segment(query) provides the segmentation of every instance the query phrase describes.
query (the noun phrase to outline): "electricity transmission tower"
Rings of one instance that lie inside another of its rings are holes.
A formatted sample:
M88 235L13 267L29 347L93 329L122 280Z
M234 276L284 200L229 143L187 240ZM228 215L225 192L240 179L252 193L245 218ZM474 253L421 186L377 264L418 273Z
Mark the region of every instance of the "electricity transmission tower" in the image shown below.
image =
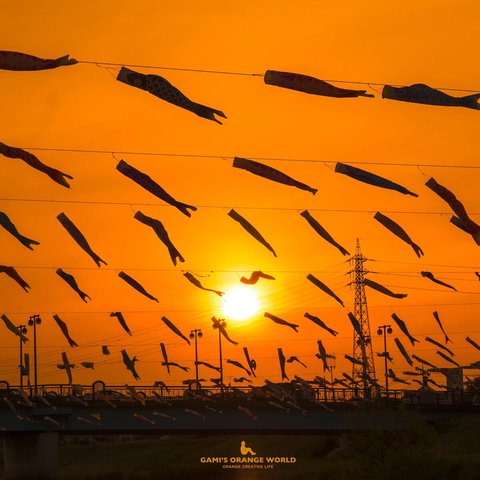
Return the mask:
M371 341L370 328L367 301L365 292L364 279L365 274L368 273L363 264L368 260L361 252L359 239L357 239L356 248L354 256L350 258L351 269L350 273L352 278L351 285L353 284L355 289L354 308L354 315L360 326L360 335L354 328L353 353L353 358L359 362L353 364L352 375L353 379L362 387L364 396L369 396L372 384L376 382L375 377L375 372L374 359Z

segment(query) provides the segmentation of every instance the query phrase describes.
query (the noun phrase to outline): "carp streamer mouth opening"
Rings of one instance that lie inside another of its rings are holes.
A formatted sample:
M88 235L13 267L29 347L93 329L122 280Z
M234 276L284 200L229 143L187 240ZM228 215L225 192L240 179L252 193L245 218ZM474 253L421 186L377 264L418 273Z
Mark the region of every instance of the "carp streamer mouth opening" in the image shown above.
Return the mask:
M253 288L246 286L237 286L226 291L222 301L222 311L225 316L233 320L243 321L249 319L257 313L260 307L258 298L256 292Z

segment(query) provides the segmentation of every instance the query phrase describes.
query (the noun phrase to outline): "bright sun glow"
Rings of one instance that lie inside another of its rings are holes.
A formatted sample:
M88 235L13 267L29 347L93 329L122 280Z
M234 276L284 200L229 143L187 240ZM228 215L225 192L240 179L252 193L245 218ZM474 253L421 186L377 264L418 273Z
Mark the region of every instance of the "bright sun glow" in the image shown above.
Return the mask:
M255 290L246 286L239 286L229 289L225 294L223 298L222 307L223 314L227 317L234 320L247 320L258 312L259 308L259 302Z

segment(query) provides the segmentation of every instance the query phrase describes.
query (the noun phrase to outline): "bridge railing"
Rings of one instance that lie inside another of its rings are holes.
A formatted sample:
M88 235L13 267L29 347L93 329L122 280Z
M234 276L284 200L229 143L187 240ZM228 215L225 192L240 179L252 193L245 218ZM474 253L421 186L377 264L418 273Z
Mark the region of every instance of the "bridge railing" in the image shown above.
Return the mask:
M218 387L203 387L198 390L191 386L181 385L167 387L162 384L135 386L132 394L132 387L125 385L106 385L99 380L92 385L45 384L38 387L36 393L33 386L23 387L23 393L32 398L36 395L58 397L68 397L73 396L86 401L97 400L103 398L113 401L118 400L137 400L142 397L147 400L158 399L170 400L183 399L192 399L206 397L230 399L238 399L248 395L254 398L265 398L269 396L265 387L224 387L223 391ZM425 404L448 405L463 404L480 405L480 395L460 390L449 390L443 391L424 389L426 390L389 390L388 400L411 404ZM359 389L343 388L331 388L315 387L310 389L300 388L288 383L278 385L297 400L310 400L326 403L351 402L362 398L377 399L387 399L386 390L378 390L367 395ZM0 397L18 394L19 386L11 386L3 382L0 389Z

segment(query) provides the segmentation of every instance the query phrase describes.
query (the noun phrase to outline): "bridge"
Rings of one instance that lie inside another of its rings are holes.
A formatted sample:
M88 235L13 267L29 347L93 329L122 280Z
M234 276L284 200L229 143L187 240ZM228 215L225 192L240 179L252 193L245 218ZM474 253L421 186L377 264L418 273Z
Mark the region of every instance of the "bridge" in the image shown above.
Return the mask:
M283 434L287 433L318 434L332 434L357 430L391 430L404 428L405 416L412 409L425 420L431 422L473 413L480 414L480 406L475 396L458 391L420 391L398 390L390 391L388 399L383 396L373 399L359 397L359 391L345 388L293 388L286 384L272 384L266 388L236 388L222 391L218 388L204 388L197 390L183 386L173 387L157 386L107 386L97 383L90 386L42 385L35 394L34 389L23 390L13 387L0 389L0 424L3 440L6 480L35 479L49 480L56 478L58 435L165 434L208 433L222 434L231 433Z

